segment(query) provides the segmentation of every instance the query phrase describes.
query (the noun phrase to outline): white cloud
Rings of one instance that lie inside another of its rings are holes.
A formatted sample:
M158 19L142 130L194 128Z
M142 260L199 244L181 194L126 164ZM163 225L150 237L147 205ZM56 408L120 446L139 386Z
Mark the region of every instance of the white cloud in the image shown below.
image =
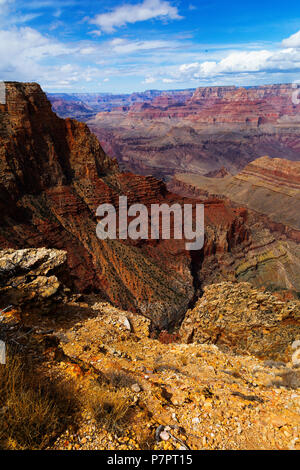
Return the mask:
M64 89L84 88L85 84L94 83L99 82L103 77L103 67L100 68L82 63L82 59L76 63L69 63L74 57L78 57L79 55L83 58L92 52L92 46L77 44L73 45L64 44L54 39L44 36L37 31L29 27L22 27L9 30L0 30L0 80L35 81L39 83L44 87L48 89L55 89L59 88ZM95 46L94 51L99 51Z
M300 51L293 48L288 48L275 51L262 50L258 51L236 51L229 54L225 57L218 61L195 62L191 63L183 64L171 73L170 79L181 82L188 80L199 80L209 78L219 77L228 75L251 74L266 72L272 73L279 72L287 72L300 70Z
M21 27L20 29L4 30L0 30L0 63L16 61L16 57L23 60L30 59L40 59L49 56L57 56L62 54L66 54L71 52L69 48L62 44L54 40L48 38L42 35L37 31L29 27Z
M141 41L129 41L125 39L119 38L114 38L109 44L113 51L118 54L131 54L135 52L142 51L147 51L158 49L162 49L166 48L175 47L177 43L173 43L170 41L159 40Z
M299 31L288 38L282 41L283 46L286 47L300 47L300 29Z
M29 80L42 81L46 75L50 76L58 68L42 65L44 59L57 57L71 54L72 50L68 47L56 41L43 36L37 31L28 27L22 27L18 29L16 28L9 30L0 30L0 75L1 79Z
M101 36L101 31L97 30L93 30L87 33L90 34L88 35L99 37Z
M98 15L90 22L99 26L101 30L107 33L111 33L115 31L116 27L120 27L125 25L157 18L162 19L179 19L183 18L179 14L177 8L171 5L169 1L159 0L145 0L141 3L137 4L125 4L116 8L111 12Z
M151 84L157 81L158 80L154 77L146 77L144 81L142 82L145 84Z

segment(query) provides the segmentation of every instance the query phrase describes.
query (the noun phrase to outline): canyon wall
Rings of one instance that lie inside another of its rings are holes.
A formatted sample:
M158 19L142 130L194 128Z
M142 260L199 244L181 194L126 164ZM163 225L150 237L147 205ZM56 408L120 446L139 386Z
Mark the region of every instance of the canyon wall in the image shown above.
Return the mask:
M169 202L185 202L182 198L168 193L164 184L152 177L146 177L120 172L117 163L105 154L98 141L85 124L69 119L64 120L57 117L43 92L37 84L25 84L6 82L6 105L0 105L0 203L1 210L0 243L2 248L18 248L43 247L61 249L67 251L68 273L65 283L81 292L95 292L122 308L140 312L151 318L157 327L165 327L179 320L193 301L200 287L199 273L201 269L203 258L214 253L222 254L246 243L249 236L245 220L245 213L215 199L208 200L205 204L207 239L202 253L188 253L185 249L184 240L130 241L109 240L101 241L96 237L96 208L103 203L112 203L118 208L119 195L127 195L129 204L140 201L149 207L152 203Z
M251 231L250 243L239 262L236 257L232 266L238 279L251 282L258 287L264 286L270 288L280 285L286 289L300 292L300 220L299 216L300 208L300 191L299 180L300 162L293 162L283 159L272 159L268 157L262 157L248 164L239 174L232 176L225 174L223 178L215 177L206 177L193 174L177 173L168 184L169 190L186 197L201 198L220 198L239 207L241 205L247 208L247 220Z
M300 105L293 101L294 88L290 85L271 85L247 88L227 87L210 87L198 88L191 98L181 101L175 96L157 96L150 101L138 102L126 107L117 107L107 112L101 112L88 121L88 125L97 136L107 152L118 159L121 167L137 173L146 175L150 174L161 178L170 179L175 172L184 172L204 175L224 167L235 175L250 162L261 156L268 155L273 158L284 158L294 161L300 160Z

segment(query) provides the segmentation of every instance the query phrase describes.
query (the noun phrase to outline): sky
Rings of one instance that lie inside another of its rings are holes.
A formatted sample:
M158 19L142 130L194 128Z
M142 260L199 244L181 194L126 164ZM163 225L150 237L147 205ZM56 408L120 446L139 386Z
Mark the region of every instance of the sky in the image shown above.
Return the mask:
M254 0L250 2L217 0L0 0L0 80L27 81L37 81L47 92L91 92L128 93L153 89L159 90L193 88L200 86L230 85L245 86L273 83L300 83L300 1Z

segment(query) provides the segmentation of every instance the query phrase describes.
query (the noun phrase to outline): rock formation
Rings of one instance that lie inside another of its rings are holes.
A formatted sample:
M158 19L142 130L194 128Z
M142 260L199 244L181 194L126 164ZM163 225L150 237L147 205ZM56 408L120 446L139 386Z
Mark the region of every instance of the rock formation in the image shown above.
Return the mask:
M206 87L197 89L191 98L184 102L167 97L159 97L122 108L117 108L107 112L102 112L88 121L88 125L98 137L104 148L111 155L117 158L122 167L140 174L149 174L168 179L176 172L186 172L204 175L218 170L223 166L234 175L250 162L260 156L267 155L276 158L286 158L292 160L300 160L300 148L299 131L300 121L300 105L294 104L292 98L294 90L291 85L271 85L267 86L245 88L229 87Z
M299 231L297 214L289 207L299 192L299 163L266 158L255 161L234 178L222 170L201 178L207 185L197 185L193 175L177 175L169 186L184 192L182 196L168 191L166 185L153 177L121 172L116 162L108 157L97 140L85 124L58 118L38 84L6 83L6 105L0 105L0 310L0 339L6 343L8 363L0 365L1 401L0 416L4 424L0 433L0 447L4 449L107 450L152 450L157 451L231 449L299 449L300 367L300 301L296 298L300 280L300 247L295 236ZM118 208L119 195L127 195L129 204L138 202L150 207L151 203L195 203L195 198L205 204L205 243L202 251L187 252L183 240L122 241L114 240L99 241L96 235L96 208L102 203L112 203ZM226 98L228 89L196 93L197 104L206 94ZM172 96L157 97L160 106L172 107ZM239 197L247 205L256 204L256 212L236 204ZM233 91L239 101L249 100L248 93ZM288 212L280 221L279 199ZM268 198L279 201L271 214ZM41 424L49 414L46 431ZM224 189L231 187L231 202ZM11 423L22 433L12 433ZM194 134L190 127L182 135ZM7 378L13 377L11 390Z
M0 204L2 215L0 230L0 243L3 248L49 247L68 251L69 285L81 292L95 291L120 307L141 312L150 317L156 326L165 327L181 318L194 298L199 287L198 273L201 269L203 255L190 254L185 251L184 241L167 240L130 242L114 240L99 241L96 235L96 208L103 203L112 203L118 206L119 195L127 195L129 205L136 201L146 204L168 202L185 202L176 196L168 193L164 184L151 177L141 177L120 172L116 163L105 154L98 141L85 124L68 119L63 121L51 111L51 106L45 95L37 84L6 83L7 103L0 106ZM207 240L203 256L213 253L224 253L248 241L248 230L245 224L245 214L220 201L212 200L206 202Z
M54 309L55 304L61 303L70 297L70 290L65 287L62 282L62 278L66 277L67 265L67 253L62 251L51 249L41 248L37 249L12 250L12 249L0 251L0 299L1 305L9 310L13 309L20 313L26 309L32 311L36 310L39 314L48 313Z
M300 242L300 162L292 162L285 159L271 158L266 156L257 159L246 166L241 172L234 176L227 176L221 180L217 177L205 177L193 175L178 174L168 186L170 190L194 197L201 194L212 195L219 197L225 197L233 201L268 217L270 221L269 226L274 225L278 230L288 234L295 241Z
M192 97L195 89L189 90L164 91L154 90L149 90L144 92L128 94L92 93L74 93L70 94L64 93L48 93L47 96L52 105L54 111L62 118L71 117L85 121L93 117L100 112L109 112L115 109L123 112L129 109L133 105L139 103L152 103L152 100L158 106L168 106L177 103L184 103Z
M269 293L265 293L255 289L248 283L231 283L227 282L206 287L203 297L198 301L194 309L187 312L180 330L181 338L187 342L210 343L229 348L237 353L247 352L258 357L268 357L274 360L287 360L291 355L291 346L295 340L300 338L300 301L283 302Z
M231 266L235 273L235 277L241 281L248 281L259 287L263 286L272 290L280 287L290 291L299 292L300 278L300 268L299 193L299 162L293 162L282 159L272 159L268 157L262 157L249 164L242 172L234 176L227 176L223 178L213 178L190 174L177 174L168 185L169 190L186 197L203 198L221 198L239 206L241 205L248 208L247 219L251 234L248 245L239 261L237 255Z

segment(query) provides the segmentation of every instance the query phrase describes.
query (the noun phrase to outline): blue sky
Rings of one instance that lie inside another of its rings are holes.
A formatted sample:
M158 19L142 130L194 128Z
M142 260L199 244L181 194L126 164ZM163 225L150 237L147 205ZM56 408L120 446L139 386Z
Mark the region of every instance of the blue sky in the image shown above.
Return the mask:
M273 83L300 82L300 1L254 0L250 2L215 0L120 0L59 0L0 0L0 80L38 81L46 91L60 92L101 92L124 93L149 89L174 89L213 85L249 85Z

